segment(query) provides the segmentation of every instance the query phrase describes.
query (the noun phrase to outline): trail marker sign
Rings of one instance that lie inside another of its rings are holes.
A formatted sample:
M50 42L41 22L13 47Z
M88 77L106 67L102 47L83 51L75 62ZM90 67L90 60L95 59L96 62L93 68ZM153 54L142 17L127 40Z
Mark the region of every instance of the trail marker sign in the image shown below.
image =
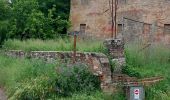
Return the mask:
M138 99L140 99L139 94L140 96L140 91L137 87L135 90L134 88L134 99L140 100Z
M130 89L130 96L129 100L144 100L145 96L144 88L141 86L131 86Z

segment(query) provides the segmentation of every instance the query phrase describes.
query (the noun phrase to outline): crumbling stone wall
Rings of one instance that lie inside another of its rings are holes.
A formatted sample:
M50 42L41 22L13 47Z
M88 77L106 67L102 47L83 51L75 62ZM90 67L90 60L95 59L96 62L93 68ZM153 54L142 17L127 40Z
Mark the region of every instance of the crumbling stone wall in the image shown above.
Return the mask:
M109 84L111 84L111 74L109 61L106 55L102 54L103 53L99 53L81 52L77 52L76 55L76 62L81 63L87 64L88 65L91 72L95 75L99 77L101 81L101 87L103 91L108 92ZM43 59L48 62L53 62L59 60L63 61L61 62L66 62L66 60L73 64L73 52L53 51L37 51L25 52L21 50L9 50L11 51L6 51L6 55L11 57L15 57L24 58L24 57L38 59Z
M112 60L113 63L115 63L115 66L114 73L121 73L122 71L122 66L126 65L125 64L125 60L124 49L124 43L122 39L108 39L105 41L105 45L108 49L109 55Z

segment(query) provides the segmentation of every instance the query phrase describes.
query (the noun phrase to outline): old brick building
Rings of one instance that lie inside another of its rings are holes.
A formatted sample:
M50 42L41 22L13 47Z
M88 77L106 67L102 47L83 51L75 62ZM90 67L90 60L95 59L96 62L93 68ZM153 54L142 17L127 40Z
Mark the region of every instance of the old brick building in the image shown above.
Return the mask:
M111 0L71 0L71 5L70 18L72 25L70 31L80 31L81 35L90 36L94 36L99 37L106 38L111 36L112 17L111 16ZM147 23L150 25L154 24L160 26L162 30L159 32L162 33L170 34L169 30L166 29L170 28L170 0L118 0L117 23L117 30L119 34L122 30L123 21L123 17L129 18L132 19L139 21L144 22L143 28L148 30L147 25L144 24Z

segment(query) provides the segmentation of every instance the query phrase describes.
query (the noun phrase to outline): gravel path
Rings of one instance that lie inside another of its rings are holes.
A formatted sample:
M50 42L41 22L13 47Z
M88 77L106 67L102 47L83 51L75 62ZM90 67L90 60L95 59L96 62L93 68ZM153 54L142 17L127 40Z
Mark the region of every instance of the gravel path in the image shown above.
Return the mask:
M6 97L3 89L1 87L0 90L0 100L7 100L7 97Z

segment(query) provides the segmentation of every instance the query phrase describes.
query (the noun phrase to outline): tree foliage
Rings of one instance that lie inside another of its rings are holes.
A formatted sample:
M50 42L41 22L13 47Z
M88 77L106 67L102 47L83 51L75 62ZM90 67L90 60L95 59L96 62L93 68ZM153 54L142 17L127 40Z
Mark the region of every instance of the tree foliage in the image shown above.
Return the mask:
M69 20L68 22L69 15L69 11L70 1L68 0L11 0L12 2L13 3L9 3L8 0L1 0L0 3L0 41L3 41L5 37L12 38L17 38L22 40L24 39L35 38L44 39L55 38L59 35L57 34L65 34L69 26Z
M7 36L6 32L7 34L9 24L9 20L8 19L10 18L11 14L11 9L9 5L8 6L4 0L0 0L0 44L1 46L3 42L6 38Z

